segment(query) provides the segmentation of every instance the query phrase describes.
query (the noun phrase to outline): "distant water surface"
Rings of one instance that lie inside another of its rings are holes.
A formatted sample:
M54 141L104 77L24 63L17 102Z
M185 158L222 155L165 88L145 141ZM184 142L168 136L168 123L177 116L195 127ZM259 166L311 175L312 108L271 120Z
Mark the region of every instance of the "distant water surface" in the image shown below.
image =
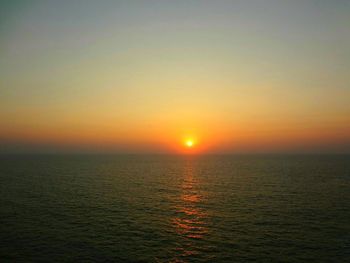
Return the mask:
M0 262L103 262L107 261L124 262L243 262L248 261L271 262L350 262L350 156L144 156L37 155L33 156L1 155L0 163Z

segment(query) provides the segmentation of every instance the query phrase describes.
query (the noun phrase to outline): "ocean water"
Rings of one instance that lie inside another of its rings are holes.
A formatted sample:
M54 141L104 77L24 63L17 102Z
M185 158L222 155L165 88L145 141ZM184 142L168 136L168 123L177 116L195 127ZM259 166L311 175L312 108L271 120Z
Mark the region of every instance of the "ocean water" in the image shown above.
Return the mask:
M118 156L66 155L7 156L0 157L0 262L245 262L249 261L268 262L350 262L350 156L192 156L122 155Z

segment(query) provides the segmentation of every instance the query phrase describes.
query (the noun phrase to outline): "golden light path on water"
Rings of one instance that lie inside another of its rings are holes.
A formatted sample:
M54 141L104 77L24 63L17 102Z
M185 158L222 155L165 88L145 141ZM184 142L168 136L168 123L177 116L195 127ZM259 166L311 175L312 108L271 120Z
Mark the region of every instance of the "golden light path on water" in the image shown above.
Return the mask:
M209 213L200 205L204 202L205 198L200 191L200 180L196 174L193 159L188 159L184 168L183 181L181 187L181 194L179 197L179 204L175 207L176 211L176 215L172 220L173 225L177 234L182 237L183 243L175 249L178 256L173 262L186 262L186 258L190 257L194 257L200 253L199 248L195 245L196 241L199 241L204 238L208 233L208 225Z

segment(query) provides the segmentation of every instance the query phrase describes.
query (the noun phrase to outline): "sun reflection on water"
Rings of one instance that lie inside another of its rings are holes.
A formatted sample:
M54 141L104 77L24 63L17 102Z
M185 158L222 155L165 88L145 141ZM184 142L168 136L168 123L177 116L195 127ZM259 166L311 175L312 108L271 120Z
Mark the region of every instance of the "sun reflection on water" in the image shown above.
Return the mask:
M194 256L200 253L198 245L195 244L203 239L208 232L208 214L203 205L205 198L200 190L200 181L198 177L195 173L195 169L193 160L188 160L184 169L183 180L181 187L181 194L175 208L176 210L176 215L172 220L173 225L175 228L176 234L180 236L182 241L176 248L178 258L175 259L175 262L184 262L188 257Z

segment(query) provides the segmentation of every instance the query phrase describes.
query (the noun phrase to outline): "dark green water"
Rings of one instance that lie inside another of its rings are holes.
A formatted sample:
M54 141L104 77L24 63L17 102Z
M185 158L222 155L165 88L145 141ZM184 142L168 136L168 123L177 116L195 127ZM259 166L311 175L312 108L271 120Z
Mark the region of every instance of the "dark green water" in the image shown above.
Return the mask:
M248 261L269 262L350 262L350 156L145 156L3 156L0 160L0 262L7 262L170 262L244 262Z

